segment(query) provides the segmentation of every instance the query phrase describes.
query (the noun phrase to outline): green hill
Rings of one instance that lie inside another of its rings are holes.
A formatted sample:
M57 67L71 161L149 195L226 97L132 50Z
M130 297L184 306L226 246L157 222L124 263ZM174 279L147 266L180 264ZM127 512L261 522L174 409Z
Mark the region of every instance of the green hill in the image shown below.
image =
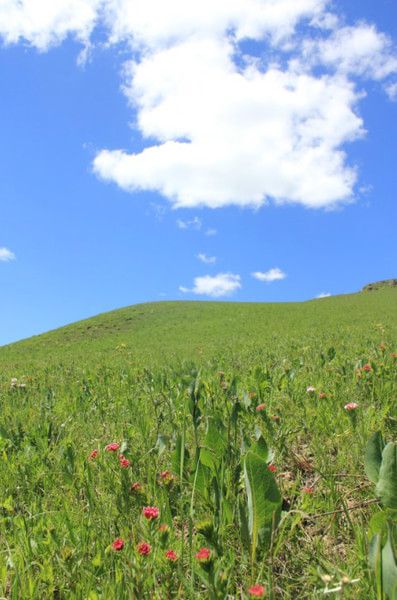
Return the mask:
M373 291L296 303L166 302L133 306L107 313L0 348L0 598L116 600L180 598L186 600L265 597L276 600L315 599L334 592L347 600L386 598L368 566L369 538L385 546L373 559L388 572L386 585L397 585L397 566L386 546L388 527L397 540L397 511L384 512L376 496L380 488L385 507L397 507L395 445L389 444L390 473L378 465L383 441L377 433L371 447L371 482L362 465L369 437L379 430L387 441L397 440L397 288L389 285ZM390 486L374 488L378 474Z
M108 362L126 353L136 361L167 362L175 357L179 359L208 359L226 351L236 354L252 349L260 350L287 340L299 340L303 344L307 341L337 337L343 333L354 339L369 338L381 324L390 338L397 337L397 288L384 288L370 294L361 293L331 297L299 303L175 302L165 302L136 305L109 312L0 348L0 364L8 363L22 366L30 363L63 361L67 360L91 362L103 359Z

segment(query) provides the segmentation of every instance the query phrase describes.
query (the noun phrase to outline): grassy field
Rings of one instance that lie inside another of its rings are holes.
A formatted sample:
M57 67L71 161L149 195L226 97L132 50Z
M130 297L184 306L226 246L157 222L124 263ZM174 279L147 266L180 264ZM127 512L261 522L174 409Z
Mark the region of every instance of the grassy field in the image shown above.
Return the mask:
M368 535L371 517L378 509L374 486L363 473L364 449L371 433L380 429L388 440L397 438L397 289L382 290L293 304L260 304L168 302L134 306L105 314L0 349L0 597L14 599L88 599L240 598L307 599L333 597L356 600L380 600L386 597L375 581L368 564Z

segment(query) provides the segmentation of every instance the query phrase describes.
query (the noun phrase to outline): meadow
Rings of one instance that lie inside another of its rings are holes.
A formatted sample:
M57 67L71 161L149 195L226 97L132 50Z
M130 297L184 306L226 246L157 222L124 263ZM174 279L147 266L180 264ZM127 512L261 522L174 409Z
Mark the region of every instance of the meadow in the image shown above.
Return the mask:
M380 290L293 304L263 304L168 302L134 306L101 315L0 349L0 598L15 599L228 599L269 598L273 600L330 598L381 600L392 597L369 562L369 540L378 531L383 512L375 486L363 467L367 443L373 433L380 430L387 441L397 439L397 289Z

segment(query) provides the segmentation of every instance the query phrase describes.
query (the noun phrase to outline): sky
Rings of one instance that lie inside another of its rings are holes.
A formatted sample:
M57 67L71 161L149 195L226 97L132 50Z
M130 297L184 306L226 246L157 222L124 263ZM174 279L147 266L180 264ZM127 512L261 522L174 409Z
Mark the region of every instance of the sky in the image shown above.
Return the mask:
M170 300L295 301L358 291L365 283L397 276L396 228L397 220L397 3L387 0L200 0L0 0L0 345L115 308L142 302Z

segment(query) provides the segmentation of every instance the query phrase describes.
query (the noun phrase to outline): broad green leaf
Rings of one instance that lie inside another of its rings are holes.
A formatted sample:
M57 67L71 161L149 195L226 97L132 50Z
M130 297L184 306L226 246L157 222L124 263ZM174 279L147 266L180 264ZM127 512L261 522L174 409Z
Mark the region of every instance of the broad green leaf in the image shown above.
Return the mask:
M397 600L397 569L395 553L392 543L392 538L390 532L389 533L387 541L382 551L382 564L383 586L385 592L390 600Z
M385 446L383 438L381 432L375 432L368 441L366 448L364 461L365 471L370 481L376 484L378 481L379 476L379 472L382 460L382 453Z
M249 524L249 530L251 541L251 554L253 562L256 556L256 552L259 545L266 549L270 546L272 531L277 525L280 517L282 501L281 496L272 473L268 470L266 457L263 444L255 443L248 452L244 460L244 474L247 497L248 518Z
M179 476L182 479L186 468L189 457L189 454L184 441L184 435L180 434L177 438L175 447L174 451L172 455L172 466L173 472Z
M382 454L382 460L379 472L379 477L376 489L376 493L380 498L383 505L388 508L397 509L397 443L390 442L385 447Z

